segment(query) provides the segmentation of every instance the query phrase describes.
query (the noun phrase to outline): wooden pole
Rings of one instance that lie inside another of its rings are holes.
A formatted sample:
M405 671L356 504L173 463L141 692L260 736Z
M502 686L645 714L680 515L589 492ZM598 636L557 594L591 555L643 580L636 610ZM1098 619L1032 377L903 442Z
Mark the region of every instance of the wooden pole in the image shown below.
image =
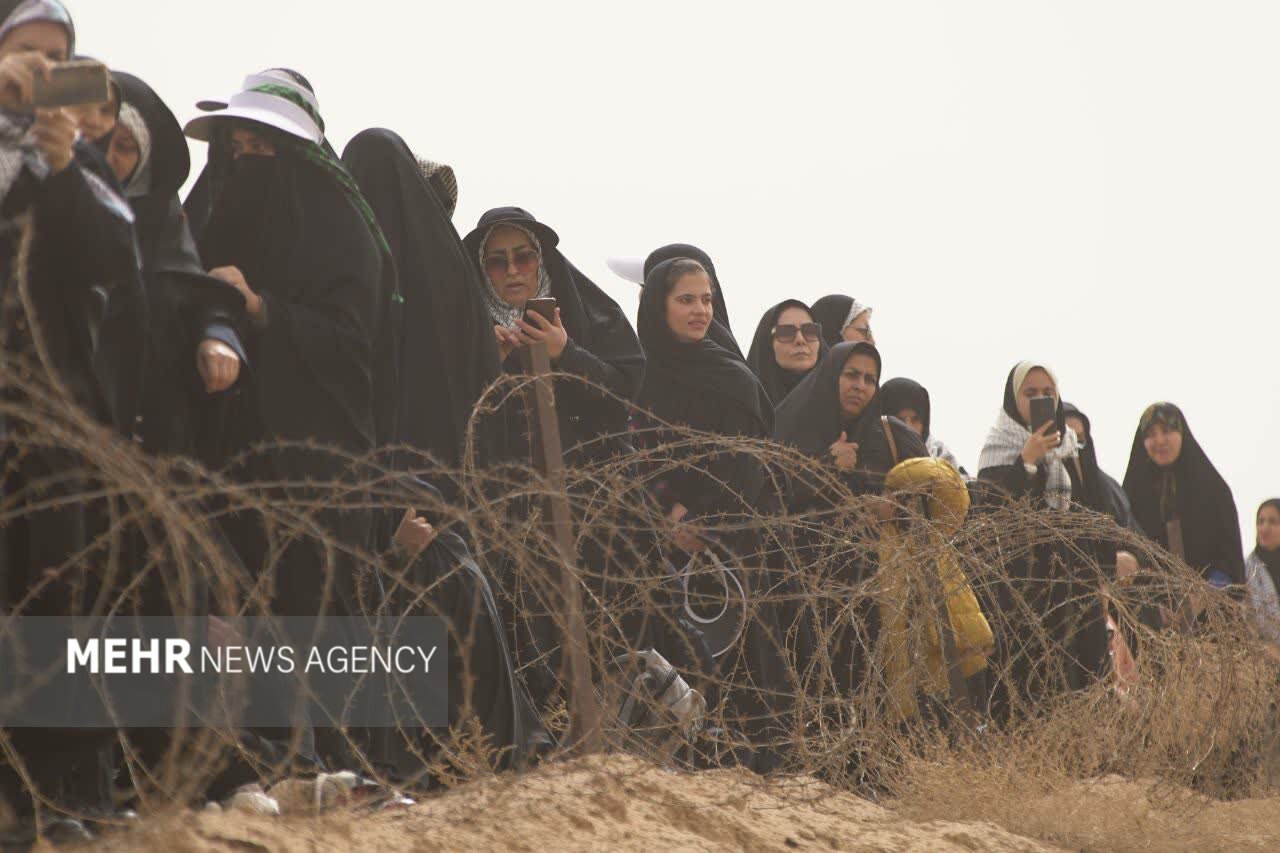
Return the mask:
M548 348L543 342L520 349L524 370L533 377L531 400L532 451L536 467L546 483L545 515L558 558L560 601L559 623L562 635L563 678L567 688L569 727L566 749L579 754L597 753L602 747L601 712L593 687L582 598L575 568L572 521L563 462L563 453Z

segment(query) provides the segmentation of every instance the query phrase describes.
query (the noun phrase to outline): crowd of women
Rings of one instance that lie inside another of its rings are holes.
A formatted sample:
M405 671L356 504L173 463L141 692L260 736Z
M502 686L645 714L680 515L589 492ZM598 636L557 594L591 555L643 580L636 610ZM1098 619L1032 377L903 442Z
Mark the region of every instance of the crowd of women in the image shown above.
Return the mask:
M460 465L475 403L496 378L523 370L520 350L544 344L555 370L560 435L570 463L669 445L676 463L643 480L647 499L667 517L652 530L652 548L666 555L696 553L735 515L839 511L847 496L876 496L906 480L931 487L940 512L995 493L1048 510L1102 514L1178 555L1214 586L1237 592L1271 642L1280 642L1280 500L1257 510L1258 548L1245 560L1233 497L1176 405L1157 402L1139 420L1123 484L1100 470L1089 417L1066 401L1057 371L1033 359L1014 365L979 461L968 471L933 431L929 390L907 377L887 380L868 305L848 296L782 300L761 318L745 355L729 323L725 287L706 252L685 243L657 248L644 263L637 325L562 253L560 234L521 207L495 207L461 237L452 224L459 184L451 168L420 157L392 130L366 129L339 156L326 137L318 97L302 74L282 68L250 74L229 98L202 102L185 126L147 82L114 68L109 102L62 109L33 108L33 85L77 51L71 15L60 0L0 0L0 285L5 361L42 364L57 392L155 458L189 456L241 483L323 483L351 477L349 458L391 446L413 448L452 468ZM498 569L477 566L466 539L438 530L411 508L384 544L454 584L436 588L437 604L486 626L468 652L485 694L469 703L495 742L527 755L545 735L534 710L555 688L518 673L511 657L549 640L544 630L515 633ZM26 613L64 615L84 606L86 589L46 578L88 547L99 523L89 502L36 502L31 486L70 496L87 488L82 459L67 449L32 441L27 452L5 455L3 494L33 506L4 529L2 601ZM272 611L286 615L352 611L360 599L354 566L321 584L314 543L273 550L259 517L242 510L225 515L220 534L250 573L272 562ZM739 704L747 738L766 741L759 704L776 716L788 690L786 672L805 668L784 655L820 652L770 641L800 621L780 606L757 610L741 641L740 662L762 691L715 700ZM28 728L11 734L33 785L57 801L87 801L83 784L103 759L100 736ZM1097 595L1049 585L1036 598L1050 636L1072 647L1074 669L1056 689L1082 688L1106 668L1108 641ZM776 483L754 455L725 446L714 454L668 441L677 429L741 440L769 440L806 454L832 481ZM979 611L1001 605L969 595L950 615L969 676L1000 649ZM379 522L367 509L334 507L317 520L336 541L377 551ZM529 458L528 435L496 419L477 434L479 465ZM850 691L861 673L857 637L833 635L825 650ZM1118 579L1135 573L1138 559L1101 541L1081 544ZM1060 575L1062 547L1048 544L1032 555L1028 578ZM190 172L187 138L208 143L207 163L185 201L178 198ZM40 406L42 385L9 383L2 391L8 406ZM9 447L32 437L33 421L0 421ZM748 583L749 596L781 582L763 576ZM320 761L327 749L319 726L310 749ZM1036 424L1033 409L1051 399L1051 416ZM761 549L723 535L730 551ZM438 482L444 501L454 497L455 482ZM877 616L888 625L901 616L890 608ZM208 606L199 590L190 606Z

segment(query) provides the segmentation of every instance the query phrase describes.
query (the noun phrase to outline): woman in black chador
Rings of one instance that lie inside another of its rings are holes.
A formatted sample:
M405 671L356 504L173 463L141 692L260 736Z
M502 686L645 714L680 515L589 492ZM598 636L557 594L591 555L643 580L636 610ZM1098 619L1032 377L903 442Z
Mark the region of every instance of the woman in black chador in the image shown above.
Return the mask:
M464 240L468 254L480 270L480 291L489 312L489 334L496 342L507 371L521 371L517 350L536 341L546 343L554 370L575 376L555 383L562 445L568 453L577 448L589 457L608 452L609 448L594 441L602 436L618 436L626 430L627 402L634 398L646 360L633 329L616 302L572 265L558 249L559 235L519 207L504 207L487 211ZM531 299L555 298L557 306L550 320L525 307Z
M1009 566L1014 577L997 591L999 609L1004 615L1006 638L999 646L1007 680L996 686L992 711L1000 717L1018 709L1019 700L1035 703L1067 691L1085 689L1104 673L1108 658L1108 643L1102 603L1098 593L1104 576L1111 576L1116 559L1115 544L1081 538L1074 542L1055 541L1038 545L1029 556ZM1002 408L986 440L979 461L979 480L995 484L1015 500L1028 500L1035 510L1065 512L1085 507L1096 512L1108 512L1099 491L1096 464L1083 457L1079 438L1067 425L1056 375L1045 365L1025 360L1012 369L1005 384ZM1054 417L1033 430L1032 399L1052 398Z
M835 563L823 556L831 552L821 528L840 524L839 518L826 522L823 517L848 511L847 495L866 496L882 494L886 475L902 460L929 456L922 439L902 422L884 416L879 389L882 361L878 350L867 342L836 344L778 410L775 436L779 442L795 447L817 461L826 470L827 480L810 473L793 476L786 495L787 509L793 514L813 513L813 534L801 537L802 564L814 571L825 570L829 576L816 578L811 583L826 591L815 617L831 639L827 650L835 686L843 698L858 690L866 673L868 654L879 632L879 615L869 594L857 601L852 620L842 616L845 600L830 593L832 586L853 590L876 573L876 559L867 551L837 553ZM875 531L867 528L859 538L874 542ZM812 662L804 660L801 669L808 669Z
M1179 556L1208 581L1219 588L1232 587L1235 594L1242 594L1245 583L1244 555L1237 509L1231 490L1195 438L1180 408L1164 401L1150 406L1142 416L1134 439L1124 485L1138 523L1155 542Z
M739 355L712 339L714 286L707 270L697 261L681 258L660 263L649 272L641 298L637 325L648 360L637 407L668 424L731 438L768 439L773 424L773 407L762 386ZM717 451L704 447L673 449L648 478L649 488L675 529L670 551L687 555L700 550L708 537L734 550L746 565L770 565L760 532L749 527L732 530L733 523L773 513L777 506L776 492L759 460L749 452ZM725 675L733 686L726 700L752 741L764 745L777 738L795 689L789 681L784 644L790 622L785 607L774 602L789 598L775 570L765 568L744 579L751 617L744 638ZM658 423L639 435L650 446L685 440ZM775 754L766 745L757 768L769 769Z
M375 377L380 375L376 343L391 295L384 283L384 242L376 221L349 175L327 150L313 94L289 75L250 78L255 103L270 103L275 110L243 110L234 96L229 107L189 122L187 135L210 142L210 218L200 239L201 256L213 275L241 290L248 319L245 343L250 369L234 393L220 400L204 422L211 427L201 447L215 465L237 460L234 476L253 482L289 483L293 498L317 497L309 482L331 486L356 474L346 457L367 454L385 431L388 418L376 406ZM318 543L295 541L276 563L273 611L281 615L316 615L327 609L358 613L353 571L323 560ZM370 516L364 509L332 509L317 514L320 525L347 548L370 548ZM230 526L233 541L251 571L262 571L269 552L258 519L239 517ZM316 447L275 448L242 456L259 444L308 441Z
M421 162L398 135L386 129L369 129L358 134L343 151L343 160L377 217L395 262L401 298L397 394L399 403L395 441L429 454L443 465L456 466L461 462L468 421L481 392L500 374L498 349L475 268L450 218L456 198L456 183L429 178ZM478 437L487 457L501 454L494 437L484 432Z
M791 391L815 368L827 350L820 326L815 320L808 306L798 300L786 300L766 311L758 325L747 359L748 364L777 408Z
M146 311L117 296L109 301L95 361L114 402L122 430L140 437L147 451L160 454L193 454L193 422L204 395L226 391L237 382L246 357L240 338L244 320L243 299L233 286L206 275L177 195L190 170L189 150L182 129L167 106L144 81L125 72L112 72L120 97L117 125L99 142L134 212L146 294Z

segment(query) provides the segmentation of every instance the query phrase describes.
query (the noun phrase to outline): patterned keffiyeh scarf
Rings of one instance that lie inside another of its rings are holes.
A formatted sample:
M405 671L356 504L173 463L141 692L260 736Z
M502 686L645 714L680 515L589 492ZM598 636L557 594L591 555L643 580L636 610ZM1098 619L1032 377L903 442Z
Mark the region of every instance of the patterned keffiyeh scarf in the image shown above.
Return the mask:
M484 259L488 244L495 230L500 227L516 228L526 235L534 249L538 252L540 260L538 273L539 281L538 290L535 298L545 298L550 294L551 280L543 262L541 245L536 236L529 230L513 223L499 223L489 229L480 244L479 262L486 285L483 294L491 317L495 323L511 329L524 314L524 309L513 306L501 298L484 269Z
M14 114L0 111L0 202L7 198L10 191L16 183L24 167L38 180L42 180L48 176L49 168L30 133L34 120L31 116Z
M1015 464L1022 464L1021 452L1031 436L1030 430L1012 418L1002 409L995 424L988 433L979 461L978 470ZM1069 427L1064 430L1062 443L1040 462L1040 466L1047 467L1048 477L1045 496L1047 504L1054 510L1067 510L1071 505L1072 487L1066 461L1078 457L1080 447L1078 438Z

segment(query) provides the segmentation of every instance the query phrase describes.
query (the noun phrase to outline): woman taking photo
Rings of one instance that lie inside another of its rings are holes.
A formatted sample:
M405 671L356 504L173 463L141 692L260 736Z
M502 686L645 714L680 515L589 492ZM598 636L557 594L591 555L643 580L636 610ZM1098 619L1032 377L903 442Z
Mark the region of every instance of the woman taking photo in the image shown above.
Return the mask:
M819 327L807 305L797 300L786 300L767 311L758 325L747 360L749 366L764 387L775 407L779 406L789 393L811 372L827 349Z
M1025 701L1035 704L1064 692L1083 689L1104 673L1109 644L1099 592L1102 568L1115 566L1115 546L1086 539L1072 542L1058 540L1037 544L1024 562L1018 559L1007 569L1013 577L999 588L997 597L1008 635L1000 650L1008 673L993 702L996 715L1004 716ZM1027 500L1034 510L1064 512L1083 505L1096 511L1105 511L1091 504L1076 434L1067 427L1056 375L1046 366L1029 360L1015 366L1006 380L1002 409L986 440L979 461L979 479L997 485L1014 500ZM1050 399L1052 417L1037 427L1032 423L1033 399Z

